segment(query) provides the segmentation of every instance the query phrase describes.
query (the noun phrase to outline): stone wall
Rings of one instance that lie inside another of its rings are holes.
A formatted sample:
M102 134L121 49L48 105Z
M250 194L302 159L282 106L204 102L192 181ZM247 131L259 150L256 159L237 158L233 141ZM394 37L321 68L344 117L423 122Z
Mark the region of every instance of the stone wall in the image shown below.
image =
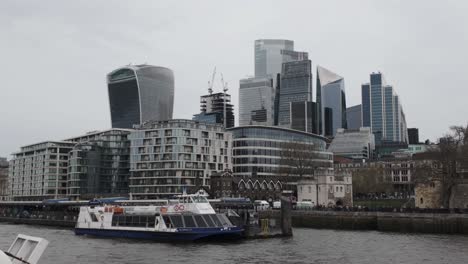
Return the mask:
M440 181L436 180L426 183L420 183L416 184L415 189L415 206L419 208L441 208L442 204L442 198L441 194L442 186Z
M468 214L440 214L418 213L394 213L372 212L347 212L325 211L293 211L292 216L292 221L293 227L321 228L332 229L365 230L374 230L383 231L413 233L411 232L424 233L468 234Z
M458 184L453 187L451 196L450 201L450 207L453 208L468 208L468 183L461 183L459 184Z

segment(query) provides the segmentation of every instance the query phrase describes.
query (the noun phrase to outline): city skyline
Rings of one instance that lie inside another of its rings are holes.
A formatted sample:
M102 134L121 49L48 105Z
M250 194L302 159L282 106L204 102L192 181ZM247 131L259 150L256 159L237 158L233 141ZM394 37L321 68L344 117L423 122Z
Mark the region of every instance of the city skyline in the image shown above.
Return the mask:
M421 141L442 136L450 125L465 124L468 113L461 100L456 100L447 95L454 94L459 98L468 96L461 86L468 80L461 69L466 69L466 60L455 50L461 50L468 44L466 24L467 20L462 13L462 3L451 2L436 8L437 14L428 11L436 3L424 2L427 9L416 3L381 3L369 2L349 14L346 7L353 8L353 3L339 3L343 8L336 8L337 2L312 4L315 10L320 9L311 20L310 34L305 35L303 27L293 28L303 21L306 10L285 6L274 7L261 18L252 16L264 7L264 3L253 3L251 9L243 10L242 5L230 3L226 6L233 14L209 14L220 21L219 25L209 27L214 19L198 20L201 14L190 16L190 2L180 15L172 11L179 10L174 3L153 5L149 2L132 6L122 3L111 6L93 3L51 3L62 8L61 14L50 13L48 4L7 2L1 3L0 14L5 23L1 26L7 40L0 45L5 63L1 67L5 79L0 110L3 114L0 155L9 157L18 147L41 141L65 138L88 131L110 129L110 118L105 75L109 70L130 63L136 64L145 63L158 65L174 69L176 95L173 118L190 118L199 107L198 97L206 91L212 67L217 65L228 81L233 103L238 101L238 81L255 72L252 62L254 40L264 38L290 39L294 41L295 50L308 52L314 70L317 64L326 65L346 79L347 105L360 104L361 86L368 78L369 73L379 71L385 74L396 88L404 106L408 127L419 127ZM150 14L156 11L164 15L146 20L143 14L140 22L133 20L142 13ZM188 46L174 45L191 36L199 42ZM246 24L234 24L240 9L246 17ZM299 14L276 21L279 15L294 11ZM342 21L325 17L330 13L341 15ZM202 2L195 4L209 7L212 3ZM341 33L339 45L335 42L337 33ZM113 12L101 13L104 8L111 8ZM452 78L440 78L441 74L449 74ZM124 29L116 30L114 24L120 25ZM222 89L215 84L215 93ZM447 96L440 96L441 87ZM81 21L84 13L89 19ZM435 104L443 106L435 111ZM193 28L206 28L200 32ZM223 48L218 47L218 43L224 43ZM50 78L51 68L55 78ZM376 46L376 39L382 44ZM443 39L451 39L450 44ZM271 23L267 28L264 23Z

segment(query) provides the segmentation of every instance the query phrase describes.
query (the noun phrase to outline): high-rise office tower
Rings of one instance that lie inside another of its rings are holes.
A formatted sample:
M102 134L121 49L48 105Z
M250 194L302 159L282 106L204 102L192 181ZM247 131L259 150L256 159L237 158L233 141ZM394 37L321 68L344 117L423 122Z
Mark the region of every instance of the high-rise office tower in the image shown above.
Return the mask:
M362 110L361 112L362 105L354 105L356 106L348 107L346 110L347 125L348 129L353 129L355 130L360 128L361 126L362 128Z
M231 97L229 94L221 93L215 93L206 95L200 97L200 101L201 113L193 116L192 120L205 122L210 123L225 124L224 119L226 116L226 128L234 127L234 122L233 105L229 102L231 102Z
M317 115L318 126L321 134L325 131L324 127L331 127L331 136L334 136L338 128L347 128L345 91L344 78L329 70L320 66L317 66L317 76L316 97L318 110ZM324 107L332 108L333 122L331 125L324 123Z
M279 126L290 127L290 104L293 102L297 102L312 101L312 85L311 60L303 60L301 61L296 61L283 63L281 74L281 81L279 94L278 121Z
M174 76L172 70L167 68L142 64L144 65L131 65L119 68L113 71L107 75L108 92L109 96L112 126L114 128L131 128L136 124L140 124L146 121L153 120L155 121L172 119L174 96Z
M278 73L281 73L283 63L292 61L303 60L308 60L308 53L304 52L300 52L294 51L294 42L290 40L274 39L260 39L255 41L255 77L263 77L268 76L274 79Z
M408 132L409 144L418 144L419 142L419 132L418 128L408 128L407 130Z
M371 114L370 107L370 84L366 83L368 84L362 84L361 89L362 109L361 107L362 122L362 126L365 127L371 127L371 123L370 118L371 120L370 112Z
M317 107L315 102L307 101L302 102L293 102L289 105L291 106L290 111L291 124L290 128L293 129L302 131L310 133L317 134L316 122L315 121L316 112Z
M395 92L393 87L386 84L385 79L381 73L372 73L370 76L370 84L362 84L362 108L363 126L370 126L375 136L376 143L379 144L384 141L408 143L408 134L406 124L406 120L399 96Z
M269 126L273 125L274 111L274 94L273 81L271 78L263 77L255 77L257 78L240 79L239 100L239 126L254 125L267 125Z

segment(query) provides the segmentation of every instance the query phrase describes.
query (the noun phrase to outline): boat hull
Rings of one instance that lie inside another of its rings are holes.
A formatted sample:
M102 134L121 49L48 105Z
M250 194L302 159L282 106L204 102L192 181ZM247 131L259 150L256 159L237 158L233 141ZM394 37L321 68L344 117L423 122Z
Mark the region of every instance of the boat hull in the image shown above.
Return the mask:
M169 242L207 240L215 239L216 240L226 240L242 238L243 233L243 229L238 227L233 227L228 230L224 230L217 228L207 228L187 229L176 232L145 231L135 230L100 229L80 228L75 228L75 235L88 235L101 237L120 238L125 238L151 240L165 242Z

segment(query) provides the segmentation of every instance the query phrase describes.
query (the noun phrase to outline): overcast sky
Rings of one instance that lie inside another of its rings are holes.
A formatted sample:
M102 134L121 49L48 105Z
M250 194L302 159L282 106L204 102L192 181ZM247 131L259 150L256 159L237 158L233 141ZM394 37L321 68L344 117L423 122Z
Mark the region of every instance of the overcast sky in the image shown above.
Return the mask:
M175 75L175 95L174 118L189 118L199 111L199 96L205 93L214 65L223 74L234 100L237 119L239 79L254 74L253 56L254 40L261 38L281 38L294 40L296 50L308 52L314 66L321 65L345 77L348 106L360 104L360 84L369 81L369 74L374 71L383 71L388 83L392 84L401 98L409 127L419 127L421 139L435 139L445 133L450 125L468 123L468 1L387 1L329 1L129 1L31 1L1 0L0 5L0 97L0 156L8 156L21 146L47 140L60 140L90 131L110 128L110 114L105 75L116 68L131 63L147 63L171 68ZM220 81L216 80L215 92L220 90Z

